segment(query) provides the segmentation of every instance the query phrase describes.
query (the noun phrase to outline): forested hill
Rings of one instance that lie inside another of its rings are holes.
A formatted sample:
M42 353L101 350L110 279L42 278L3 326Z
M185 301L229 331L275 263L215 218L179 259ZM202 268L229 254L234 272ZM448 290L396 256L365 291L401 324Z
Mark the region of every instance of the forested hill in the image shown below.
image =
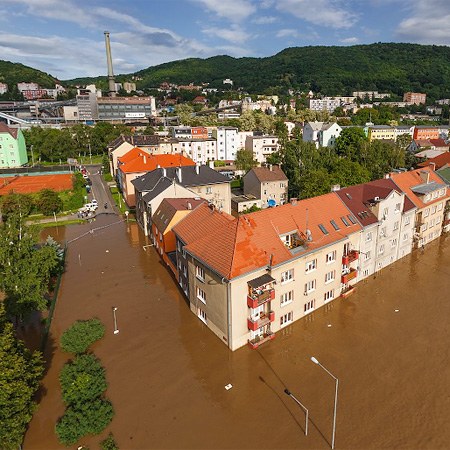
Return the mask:
M11 90L18 82L37 82L41 87L48 88L54 88L55 82L57 80L48 74L38 70L19 63L13 63L8 61L0 60L0 82L7 83Z
M264 58L234 58L227 56L217 56L205 59L187 59L154 66L132 74L117 76L118 80L130 79L133 74L144 78L138 82L138 89L154 87L165 81L181 84L208 82L213 87L223 86L223 79L232 78L235 87L242 87L247 91L253 93L268 91L285 92L289 88L308 89L328 95L339 95L350 94L355 90L377 90L381 92L390 92L399 95L406 91L424 92L433 98L450 97L450 47L412 44L376 43L377 44L339 47L312 46L288 48L273 56ZM95 79L77 79L78 82L95 82Z

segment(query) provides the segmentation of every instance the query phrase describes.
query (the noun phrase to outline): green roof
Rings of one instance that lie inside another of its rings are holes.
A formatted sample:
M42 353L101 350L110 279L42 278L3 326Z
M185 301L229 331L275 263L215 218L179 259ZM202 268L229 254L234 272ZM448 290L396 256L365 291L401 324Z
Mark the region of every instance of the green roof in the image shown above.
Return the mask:
M436 171L436 172L443 180L445 182L450 185L450 167L446 167Z

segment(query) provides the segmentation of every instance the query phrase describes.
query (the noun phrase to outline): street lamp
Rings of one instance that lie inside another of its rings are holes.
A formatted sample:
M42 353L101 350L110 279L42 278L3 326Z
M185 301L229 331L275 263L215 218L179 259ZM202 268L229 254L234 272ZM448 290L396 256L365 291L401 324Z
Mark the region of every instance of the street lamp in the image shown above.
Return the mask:
M113 307L112 309L113 311L114 327L114 334L118 334L119 332L119 328L118 330L117 323L116 312L118 308L117 307Z
M311 361L316 364L318 365L328 373L335 381L335 390L334 409L333 422L332 439L331 446L332 450L334 450L335 437L336 421L337 404L338 390L339 379L336 377L318 361L315 357L311 357Z
M309 435L308 434L308 421L309 413L308 409L294 396L287 388L285 390L284 388L284 393L291 397L305 412L306 417L305 418L305 436Z

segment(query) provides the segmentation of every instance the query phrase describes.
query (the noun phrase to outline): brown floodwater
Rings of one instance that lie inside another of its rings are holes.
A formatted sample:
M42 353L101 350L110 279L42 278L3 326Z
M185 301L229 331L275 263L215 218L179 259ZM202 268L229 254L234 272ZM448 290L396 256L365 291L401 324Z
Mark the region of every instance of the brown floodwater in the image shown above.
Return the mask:
M24 449L62 449L54 434L54 425L64 410L58 380L59 371L70 356L57 348L61 333L76 320L98 317L106 324L106 336L92 347L106 369L109 386L106 394L115 407L115 418L102 435L85 437L72 449L82 444L97 450L99 441L112 431L121 449L235 449L272 448L330 449L335 381L309 358L313 355L340 380L336 429L336 449L446 449L450 440L450 371L449 358L450 326L450 237L443 238L387 268L376 277L359 284L356 293L345 300L339 299L286 328L272 341L255 350L244 348L232 353L191 312L175 281L152 248L142 249L147 242L135 223L115 223L118 217L104 216L89 224L67 227L62 239L71 240L92 228L113 224L71 242L67 257L67 269L62 283L46 352L49 363L40 394L40 404L26 434ZM286 387L310 410L309 434L305 436L305 416L297 404L283 392ZM117 307L118 335L113 335L112 307Z

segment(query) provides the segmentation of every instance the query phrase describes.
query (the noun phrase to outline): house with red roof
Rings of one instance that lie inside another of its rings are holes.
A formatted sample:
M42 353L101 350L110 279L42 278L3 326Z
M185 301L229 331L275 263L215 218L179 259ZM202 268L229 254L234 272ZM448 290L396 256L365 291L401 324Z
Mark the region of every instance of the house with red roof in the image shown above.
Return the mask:
M450 152L446 152L442 154L433 158L431 158L426 161L419 164L418 163L418 167L425 167L430 166L435 170L442 169L440 168L450 167Z
M20 128L14 128L7 126L4 122L0 122L0 168L9 168L20 167L28 162L25 139Z
M414 238L415 247L419 248L436 239L441 235L442 231L449 231L450 227L445 215L446 207L449 203L450 193L446 184L434 171L431 166L401 173L393 173L389 175L391 180L406 194L416 207Z
M334 192L321 196L300 201L292 199L291 203L275 208L270 208L236 218L220 211L211 204L201 204L173 228L176 238L176 257L178 265L178 280L190 303L191 311L211 329L232 351L248 343L253 349L274 337L276 332L347 292L357 276L357 269L349 263L358 259L361 227L353 214Z
M124 199L129 207L135 207L135 192L132 180L141 176L158 168L180 167L191 166L195 166L194 161L180 154L163 154L153 155L148 153L137 147L135 147L118 159L117 178L119 187L123 194Z

